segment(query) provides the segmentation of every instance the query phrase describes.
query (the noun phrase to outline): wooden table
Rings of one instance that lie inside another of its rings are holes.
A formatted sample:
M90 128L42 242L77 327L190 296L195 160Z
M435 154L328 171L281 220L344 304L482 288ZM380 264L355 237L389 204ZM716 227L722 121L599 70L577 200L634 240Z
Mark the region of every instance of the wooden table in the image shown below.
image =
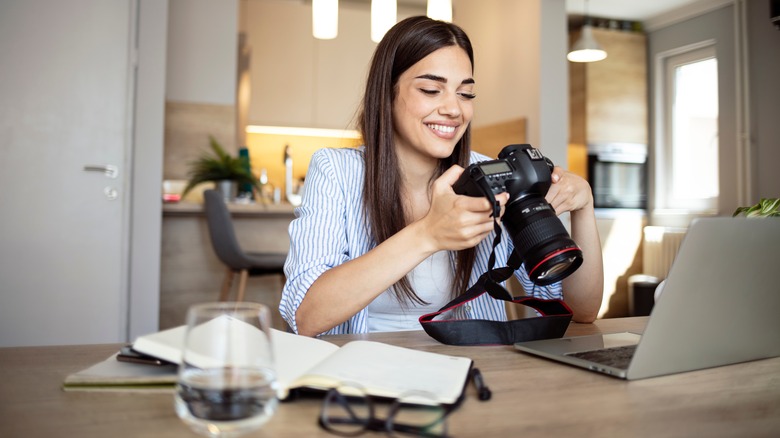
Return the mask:
M450 433L457 437L640 437L675 436L708 437L717 436L760 437L780 437L780 358L776 358L657 378L628 382L522 354L508 346L456 347L439 344L421 331L327 337L338 344L357 338L370 339L428 351L472 357L494 394L489 402L478 402L473 386L469 384L466 401L449 419ZM63 392L60 386L65 376L106 358L117 350L118 345L83 345L76 346L0 348L0 437L156 437L196 437L174 414L172 394ZM260 437L292 437L333 436L319 429L316 422L321 402L315 399L304 399L282 404L275 415L264 428L247 436ZM593 324L572 324L566 336L624 331L642 332L647 318L602 319Z

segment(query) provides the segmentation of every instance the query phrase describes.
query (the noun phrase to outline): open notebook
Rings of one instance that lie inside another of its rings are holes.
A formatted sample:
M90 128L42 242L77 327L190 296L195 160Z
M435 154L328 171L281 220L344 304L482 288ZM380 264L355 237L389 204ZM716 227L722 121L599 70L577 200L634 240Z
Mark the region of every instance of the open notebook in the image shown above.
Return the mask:
M371 394L378 397L396 398L408 391L423 391L433 394L441 404L456 404L464 393L472 363L472 359L411 349L378 342L359 340L351 341L340 347L325 340L301 336L272 329L272 340L277 376L279 397L286 400L297 389L326 390L345 382L359 383ZM161 367L117 362L115 355L102 362L67 377L63 386L65 390L98 390L149 391L172 390L176 377L177 365ZM186 330L185 325L139 337L133 344L133 348L139 352L176 364L181 360L181 350ZM237 320L229 324L232 330L257 330ZM204 325L213 324L214 319Z
M780 291L777 256L780 245L780 218L708 218L695 220L688 230L667 278L661 295L653 309L643 334L621 333L564 338L518 343L514 347L521 351L614 376L631 380L689 371L772 357L780 356L780 315Z

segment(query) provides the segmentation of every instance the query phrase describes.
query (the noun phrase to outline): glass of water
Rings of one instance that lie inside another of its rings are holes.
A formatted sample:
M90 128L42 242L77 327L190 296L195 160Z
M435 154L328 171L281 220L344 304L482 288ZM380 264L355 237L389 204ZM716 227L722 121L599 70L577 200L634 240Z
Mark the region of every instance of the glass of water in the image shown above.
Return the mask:
M269 324L270 315L267 307L257 303L239 302L218 302L193 305L187 312L187 329L175 396L175 408L178 415L188 426L201 435L212 437L236 437L257 429L270 419L278 407L277 386Z

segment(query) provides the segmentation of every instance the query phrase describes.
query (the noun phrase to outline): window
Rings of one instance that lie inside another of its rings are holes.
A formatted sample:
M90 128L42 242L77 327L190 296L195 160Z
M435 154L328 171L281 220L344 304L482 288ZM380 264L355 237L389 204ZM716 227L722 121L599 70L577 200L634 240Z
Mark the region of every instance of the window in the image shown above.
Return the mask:
M714 46L710 45L666 56L662 63L663 74L658 76L662 81L662 116L657 120L663 125L656 152L657 206L663 209L680 209L690 211L701 211L716 210L718 206L719 187L718 88L717 61Z

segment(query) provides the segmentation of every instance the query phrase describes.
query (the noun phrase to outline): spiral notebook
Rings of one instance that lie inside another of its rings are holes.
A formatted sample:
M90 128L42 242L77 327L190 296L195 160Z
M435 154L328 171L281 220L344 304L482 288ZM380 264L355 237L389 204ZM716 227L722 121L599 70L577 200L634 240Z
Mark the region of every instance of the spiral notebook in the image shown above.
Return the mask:
M617 377L631 380L678 373L772 357L780 356L780 331L777 254L780 247L780 218L709 218L694 220L688 230L666 280L661 294L653 309L643 334L619 333L564 338L518 343L514 347L520 351Z

